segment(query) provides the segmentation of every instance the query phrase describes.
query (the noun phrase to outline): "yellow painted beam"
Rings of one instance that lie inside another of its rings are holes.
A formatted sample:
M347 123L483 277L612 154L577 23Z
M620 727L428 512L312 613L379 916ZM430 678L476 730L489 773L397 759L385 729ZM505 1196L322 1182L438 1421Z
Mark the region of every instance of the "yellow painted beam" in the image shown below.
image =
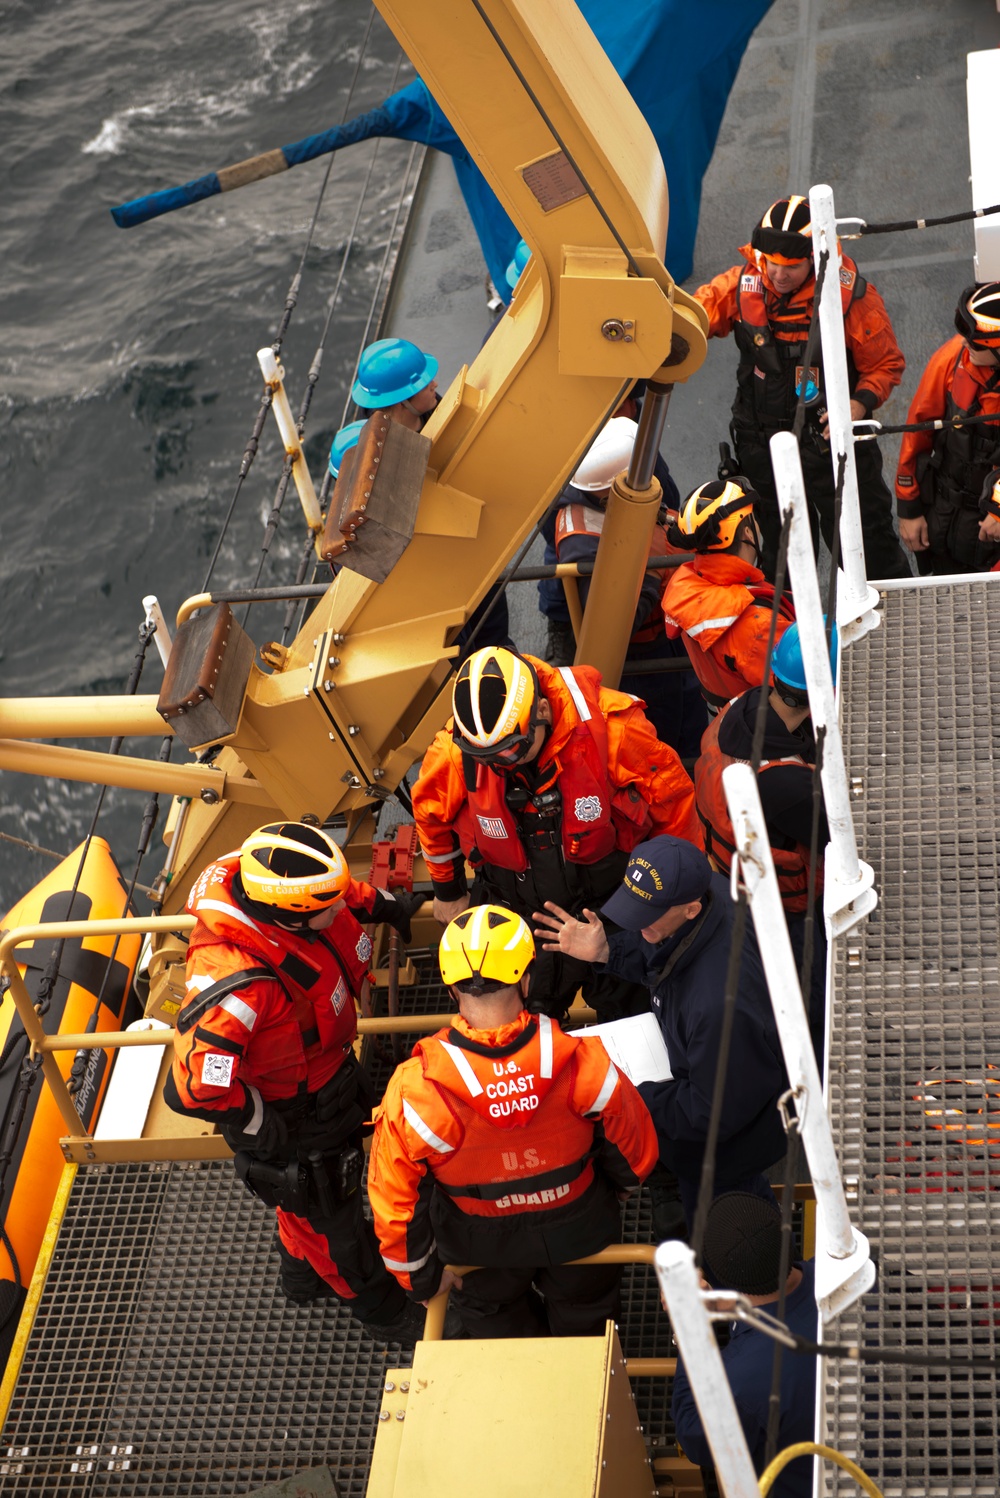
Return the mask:
M254 780L227 775L210 765L173 765L135 757L108 754L65 746L7 739L0 741L0 770L48 776L69 780L201 799L204 792L216 801L237 801L268 808L274 805L269 792Z
M173 732L156 710L157 697L153 695L117 695L105 696L0 699L0 738L14 739L134 736L162 737Z

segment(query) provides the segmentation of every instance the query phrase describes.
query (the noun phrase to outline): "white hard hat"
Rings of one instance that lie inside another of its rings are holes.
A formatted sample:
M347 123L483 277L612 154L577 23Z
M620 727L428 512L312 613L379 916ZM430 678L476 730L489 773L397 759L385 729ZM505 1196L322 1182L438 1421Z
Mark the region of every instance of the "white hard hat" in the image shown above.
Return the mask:
M610 420L595 439L570 481L575 487L585 491L598 491L610 488L615 476L628 468L637 431L637 422L625 417L615 417Z

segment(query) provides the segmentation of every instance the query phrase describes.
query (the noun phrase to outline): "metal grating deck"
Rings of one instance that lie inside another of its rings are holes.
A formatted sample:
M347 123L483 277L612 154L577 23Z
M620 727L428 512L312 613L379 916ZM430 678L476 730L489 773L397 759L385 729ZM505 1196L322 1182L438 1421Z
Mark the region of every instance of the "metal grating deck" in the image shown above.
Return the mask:
M880 1287L830 1329L838 1340L997 1354L1000 1317L1000 1056L1000 1005L997 762L1000 758L1000 659L990 646L1000 635L1000 586L972 580L886 592L882 625L844 655L843 718L848 773L864 781L854 812L861 856L874 866L881 904L869 921L837 944L831 1001L830 1102L834 1132L845 1176L857 1180L856 1220L880 1259ZM932 1370L826 1365L825 1438L858 1460L888 1497L995 1495L1000 1487L997 1386L989 1375ZM827 1494L856 1493L854 1482L826 1467Z
M299 1309L288 1306L278 1290L273 1215L251 1199L226 1163L94 1166L78 1171L8 1418L0 1437L0 1492L8 1498L235 1498L306 1468L328 1464L341 1498L364 1498L386 1368L409 1365L410 1353L376 1348L334 1300ZM625 1272L621 1334L627 1356L674 1356L675 1352L652 1272L638 1266ZM669 1384L645 1378L634 1385L639 1416L656 1455L675 1451L669 1415ZM441 987L430 979L432 953L415 953L420 981L401 995L409 1011L442 1012L447 1006ZM625 1208L625 1238L649 1242L652 1214L642 1191Z

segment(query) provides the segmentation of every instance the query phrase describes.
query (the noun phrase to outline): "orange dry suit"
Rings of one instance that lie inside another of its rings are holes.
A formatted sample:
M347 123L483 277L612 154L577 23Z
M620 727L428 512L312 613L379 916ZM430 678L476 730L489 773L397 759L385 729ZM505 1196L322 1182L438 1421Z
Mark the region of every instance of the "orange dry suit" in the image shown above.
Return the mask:
M436 735L425 755L413 792L414 817L436 897L453 901L466 891L464 858L502 889L504 900L516 900L525 873L530 869L539 897L566 903L578 885L587 899L614 889L625 867L625 855L645 838L668 832L703 846L691 782L674 750L657 739L637 698L601 687L601 675L590 666L555 668L531 656L524 656L537 673L540 689L552 709L552 727L535 763L504 775L463 757L449 726Z
M269 923L254 921L232 895L232 880L239 867L239 854L232 854L209 866L196 881L188 898L187 911L199 918L188 943L186 1002L177 1018L172 1083L168 1085L168 1100L176 1109L222 1124L242 1117L254 1091L264 1102L291 1101L319 1090L339 1068L357 1036L355 1001L367 972L372 941L348 908L339 912L330 928L309 938ZM369 886L355 884L345 897L352 905L363 907Z
M957 570L989 570L1000 557L1000 543L979 540L980 498L987 475L1000 465L1000 420L962 428L947 428L938 432L915 432L903 434L895 484L899 519L915 519L926 514L930 551L953 562ZM969 415L1000 414L1000 367L973 365L963 338L956 335L932 354L924 370L907 414L907 424Z
M720 872L728 875L735 850L734 833L728 811L722 779L723 772L730 764L747 763L723 752L719 745L719 734L729 711L740 698L733 698L706 729L702 741L702 752L695 766L695 782L698 810L706 829L706 849ZM808 907L810 848L797 842L792 848L775 846L771 849L783 905L787 914L804 912ZM780 767L798 767L815 775L815 766L798 754L760 761L758 777ZM821 895L823 884L823 865L821 859L817 871L816 894Z
M675 637L680 634L706 699L711 706L720 707L737 694L762 683L773 610L774 590L758 568L728 552L702 554L669 574L662 595L667 634ZM775 634L775 644L795 618L791 599L783 594Z
M633 1187L652 1170L659 1151L651 1119L635 1088L615 1067L597 1038L567 1036L553 1019L522 1013L499 1030L474 1030L459 1016L448 1029L418 1043L411 1058L394 1072L377 1116L369 1167L368 1190L384 1262L406 1291L420 1299L436 1289L446 1262L530 1266L561 1262L598 1251L620 1233L616 1191Z
M332 1163L353 1137L368 1103L362 1072L354 1088L344 1068L356 1068L352 1048L357 1032L355 1001L368 971L373 943L351 910L377 920L392 903L370 886L353 880L345 893L346 904L326 930L306 936L254 918L233 892L240 856L234 852L206 868L190 891L186 910L199 918L188 943L186 1000L176 1020L173 1064L163 1093L172 1108L251 1135L256 1132L269 1107L279 1111L288 1134L286 1158L266 1162L280 1167L304 1158L297 1145L297 1130L313 1123L310 1145ZM284 1279L290 1261L305 1261L362 1319L387 1320L401 1307L379 1261L371 1233L361 1214L361 1191L330 1206L333 1188L326 1179L322 1196L317 1197L315 1171L296 1204L251 1184L254 1155L249 1139L237 1155L237 1172L262 1199L276 1206ZM331 1116L315 1138L317 1097L328 1084L352 1093L350 1112Z
M736 424L769 434L792 426L815 294L815 278L811 274L798 290L782 296L771 285L762 255L747 244L739 249L745 260L697 289L695 296L709 315L709 337L723 337L732 331L739 350L738 392L732 415ZM885 305L876 289L861 276L851 258L842 256L840 284L851 396L865 406L869 414L886 400L901 379L905 366ZM810 375L819 392L823 387L822 357L818 345Z

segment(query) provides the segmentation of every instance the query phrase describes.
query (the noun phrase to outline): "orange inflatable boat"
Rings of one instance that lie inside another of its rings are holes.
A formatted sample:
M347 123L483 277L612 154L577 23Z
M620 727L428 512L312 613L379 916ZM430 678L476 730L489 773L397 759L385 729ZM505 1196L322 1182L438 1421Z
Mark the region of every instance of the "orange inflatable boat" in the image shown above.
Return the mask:
M58 1142L67 1129L38 1068L29 1076L27 1038L9 993L0 996L0 1370L4 1364L44 1234L64 1162ZM96 1030L121 1029L142 939L131 935L118 940L111 936L66 939L60 953L58 941L37 941L17 949L26 985L36 1003L58 952L57 971L41 1021L48 1033L85 1031L96 1008ZM127 890L107 842L94 837L81 870L83 843L9 911L1 923L5 929L56 921L117 918L134 913L126 908ZM87 1128L93 1127L114 1059L112 1051L91 1050L74 1098ZM68 1077L74 1061L73 1052L58 1053L62 1073Z

